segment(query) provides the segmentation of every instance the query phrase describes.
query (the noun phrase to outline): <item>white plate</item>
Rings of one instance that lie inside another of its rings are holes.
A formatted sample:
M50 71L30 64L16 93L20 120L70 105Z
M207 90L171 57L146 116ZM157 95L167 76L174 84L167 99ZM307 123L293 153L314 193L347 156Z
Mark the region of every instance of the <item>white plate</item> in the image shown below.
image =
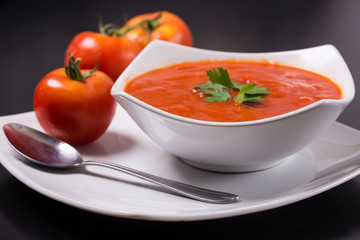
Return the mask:
M221 218L251 213L286 205L318 194L336 186L360 174L360 132L356 130L336 122L322 137L314 142L307 148L285 160L282 164L270 169L257 172L237 174L226 174L203 171L189 166L156 145L138 128L124 111L119 107L113 123L121 123L117 125L112 124L106 134L93 144L78 148L86 159L96 159L114 162L165 177L212 189L240 194L241 202L230 204L213 204L205 203L170 194L156 186L110 169L92 166L84 168L68 170L54 170L33 165L23 161L8 145L2 131L0 135L0 160L3 166L14 176L28 186L46 196L78 208L101 214L119 217L164 221L188 221ZM0 127L9 122L16 122L40 129L33 112L0 117Z

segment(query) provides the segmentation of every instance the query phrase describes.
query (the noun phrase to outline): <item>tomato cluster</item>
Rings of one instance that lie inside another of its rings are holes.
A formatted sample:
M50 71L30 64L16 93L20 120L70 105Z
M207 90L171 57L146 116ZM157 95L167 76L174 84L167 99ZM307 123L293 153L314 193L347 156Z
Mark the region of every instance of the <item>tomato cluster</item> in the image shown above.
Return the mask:
M99 60L99 69L107 74L115 81L126 67L143 48L152 40L157 39L168 41L189 46L193 46L193 41L191 32L189 28L183 20L177 16L167 11L162 11L153 13L141 14L132 18L121 28L117 28L110 24L104 26L100 26L100 33L90 32L84 32L80 33L74 37L67 48L67 52L73 53L74 57L78 57L82 59L80 67L85 69L94 67L98 58ZM69 62L67 53L65 56L65 63Z
M39 123L48 134L71 144L84 144L89 143L97 139L106 131L114 116L116 108L116 104L110 93L112 85L127 66L148 43L155 39L159 39L185 45L192 46L193 40L190 30L183 20L170 12L164 11L138 15L131 19L122 28L117 28L112 24L104 25L100 24L100 32L81 32L74 37L67 48L65 56L65 67L51 71L38 84L34 93L34 110Z

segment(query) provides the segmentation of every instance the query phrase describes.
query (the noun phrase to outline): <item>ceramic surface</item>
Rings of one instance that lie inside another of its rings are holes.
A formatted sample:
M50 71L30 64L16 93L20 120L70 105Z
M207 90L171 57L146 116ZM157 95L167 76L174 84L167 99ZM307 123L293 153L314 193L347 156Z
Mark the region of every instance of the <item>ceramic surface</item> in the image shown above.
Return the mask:
M355 93L353 79L345 62L335 47L328 45L307 49L283 52L265 53L236 53L222 52L192 48L161 41L154 41L146 47L128 67L119 78L114 85L111 92L113 96L145 133L155 142L168 151L178 156L191 165L208 170L227 172L245 172L266 169L280 163L283 159L292 155L304 148L325 131L337 118L344 109L352 100ZM134 77L150 70L186 61L209 60L222 60L224 59L266 60L290 66L294 66L313 71L329 77L341 87L344 97L340 100L322 100L295 111L266 119L246 122L232 123L224 123L195 120L174 115L155 108L123 92L124 85ZM242 141L246 135L246 142Z
M163 221L189 221L221 218L252 213L283 206L318 194L334 187L360 174L360 132L336 122L316 140L299 152L287 158L279 165L267 170L249 173L224 174L205 171L192 167L180 160L157 145L140 130L122 108L118 108L114 121L105 135L89 146L84 146L78 149L84 156L85 160L98 159L120 164L164 177L211 189L236 193L240 195L241 201L233 204L211 204L193 200L170 194L155 185L110 169L92 166L78 169L51 169L28 163L21 158L8 144L2 131L0 135L0 162L9 172L26 185L38 192L46 196L74 207L101 214L119 217ZM41 130L33 112L22 114L0 117L0 127L9 122L18 122Z

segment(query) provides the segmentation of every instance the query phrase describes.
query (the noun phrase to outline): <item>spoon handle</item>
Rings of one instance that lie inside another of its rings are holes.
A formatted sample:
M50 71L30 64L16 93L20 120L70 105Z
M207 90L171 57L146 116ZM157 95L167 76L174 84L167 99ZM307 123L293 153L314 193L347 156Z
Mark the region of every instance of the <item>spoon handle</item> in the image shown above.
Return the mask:
M176 181L167 179L137 170L120 165L112 163L100 161L84 161L81 165L94 165L106 167L114 169L142 179L156 184L161 186L168 190L186 197L204 202L221 204L239 202L239 196L234 194L207 189L194 186Z

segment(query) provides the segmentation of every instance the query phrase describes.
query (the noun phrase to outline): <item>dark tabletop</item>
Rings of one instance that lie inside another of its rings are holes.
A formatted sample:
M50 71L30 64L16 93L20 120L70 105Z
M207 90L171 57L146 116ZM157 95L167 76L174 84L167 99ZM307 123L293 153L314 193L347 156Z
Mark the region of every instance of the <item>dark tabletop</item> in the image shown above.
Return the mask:
M1 0L0 8L0 116L32 111L32 95L37 82L49 71L63 66L63 58L68 42L78 33L86 30L97 31L97 14L101 14L105 22L123 23L123 15L132 16L142 13L160 10L167 10L181 16L188 24L193 32L194 46L208 49L241 52L262 52L298 49L327 44L332 44L338 48L348 65L359 91L360 69L359 65L360 47L360 1L354 0L272 1L267 0L235 1L185 0L173 2L169 0L135 1L110 0L94 1L25 1ZM69 206L46 197L28 188L0 166L0 239L85 239L108 238L157 237L171 239L185 239L190 236L206 238L227 239L231 237L253 239L360 239L360 177L355 178L329 191L299 202L267 211L224 219L189 222L157 222L117 218L95 214ZM356 129L360 129L360 115L358 111L360 101L359 94L338 120Z

